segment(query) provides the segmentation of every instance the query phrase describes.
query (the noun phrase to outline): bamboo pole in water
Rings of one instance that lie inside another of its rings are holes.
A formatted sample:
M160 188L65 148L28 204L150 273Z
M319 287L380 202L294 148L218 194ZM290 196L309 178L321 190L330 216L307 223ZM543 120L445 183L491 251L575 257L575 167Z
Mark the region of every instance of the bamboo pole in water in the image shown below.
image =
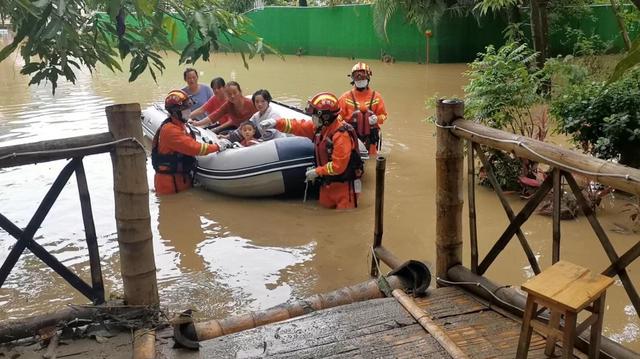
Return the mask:
M383 228L384 198L386 160L382 155L376 158L376 180L375 203L375 214L374 237L373 246L374 250L382 245ZM378 269L379 261L376 257L372 257L372 260L370 274L373 278L378 276Z
M372 299L385 297L378 287L377 280L373 279L365 282L328 293L315 295L307 299L291 303L286 303L264 310L223 319L216 319L188 326L180 336L195 341L202 341L276 322L296 317L319 310ZM388 276L387 281L392 289L407 288L412 284L396 276Z
M126 303L132 305L150 305L157 306L159 302L149 209L149 191L146 172L146 153L139 143L131 141L118 143L112 154L114 185L115 213L116 219L121 267L124 289L124 295ZM142 142L141 113L139 104L123 104L106 107L106 112L109 129L115 140L132 137Z
M437 117L436 122L438 126L437 130L436 167L436 243L436 277L446 278L448 269L455 265L462 263L462 220L463 198L463 164L464 160L463 141L452 133L447 127L464 115L464 103L459 100L445 100L439 99L437 103L436 111Z
M155 330L151 329L139 329L134 331L133 350L133 359L154 359L156 356L156 350L155 346L156 334Z
M472 141L479 144L514 153L516 156L551 165L566 172L575 173L591 178L601 183L626 192L640 195L640 170L600 159L526 137L491 128L463 119L458 119L452 124L456 126L451 131L455 135ZM613 174L616 176L602 176L602 174ZM589 172L590 174L578 171L577 170ZM528 148L537 153L532 153Z
M451 356L452 358L461 359L467 359L469 358L461 349L447 334L440 326L428 317L424 310L419 307L402 289L395 289L392 293L396 299L418 322Z

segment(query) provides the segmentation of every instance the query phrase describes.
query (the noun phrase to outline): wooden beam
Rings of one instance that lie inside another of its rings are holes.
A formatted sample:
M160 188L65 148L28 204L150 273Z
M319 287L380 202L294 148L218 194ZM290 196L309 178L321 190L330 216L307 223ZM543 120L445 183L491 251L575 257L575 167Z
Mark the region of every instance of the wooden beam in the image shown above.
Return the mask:
M468 172L467 176L468 192L468 202L469 220L470 240L471 262L471 270L475 273L477 273L478 261L478 245L477 228L476 215L475 192L475 158L474 154L475 150L474 144L470 141L467 141L467 157L468 161L467 164Z
M638 242L628 250L621 256L620 256L618 260L613 263L602 272L602 274L612 277L611 276L617 275L618 271L625 268L640 256L640 242Z
M560 226L561 202L562 197L561 176L560 169L554 168L552 173L553 177L553 202L552 225L553 227L552 232L553 236L552 257L552 265L559 261L560 257L560 241L561 237Z
M611 263L617 263L620 259L617 254L606 233L597 219L594 212L585 197L584 197L580 188L573 177L570 173L565 173L563 174L576 198L579 205L582 211L587 218L601 244ZM640 313L640 298L625 268L619 268L617 273L627 293L632 304L637 312Z
M82 159L80 159L76 168L76 177L80 199L81 209L85 231L85 236L88 250L92 282L92 286L95 293L94 304L100 304L104 302L104 289L97 238L92 212L90 196Z
M115 145L109 143L114 139L110 133L94 134L55 140L50 140L11 146L0 147L0 168L4 168L51 161L79 157L112 151Z
M498 182L492 167L479 145L474 144L478 156L485 169L488 178L510 222L512 224L516 217L509 203ZM534 254L526 239L526 238L520 227L518 226L515 233L535 274L539 274L541 270ZM485 273L476 271L475 273ZM533 209L537 208L537 204Z
M535 210L539 204L544 198L551 188L552 186L551 176L547 177L538 190L522 209L510 224L502 235L494 245L485 258L479 266L478 271L479 274L484 274L488 268L498 255L506 246L516 232Z
M459 119L452 124L456 127L451 130L456 136L484 145L501 150L512 152L517 156L553 166L567 172L577 172L598 182L629 193L640 195L640 169L636 169L600 159L526 137L491 128L467 120ZM593 173L592 175L576 171L576 169ZM601 174L616 174L616 177L605 176ZM529 148L537 153L531 152L524 147Z
M382 245L373 249L378 259L380 260L388 266L393 270L401 266L404 263L391 252Z

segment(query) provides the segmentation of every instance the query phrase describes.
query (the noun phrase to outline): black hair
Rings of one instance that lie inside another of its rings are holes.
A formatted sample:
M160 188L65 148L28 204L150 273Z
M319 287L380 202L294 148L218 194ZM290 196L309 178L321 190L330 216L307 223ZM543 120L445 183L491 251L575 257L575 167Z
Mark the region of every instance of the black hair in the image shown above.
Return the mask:
M258 130L256 126L252 121L248 120L242 123L238 126L238 130L242 130L242 128L248 125L250 125L257 134Z
M272 97L270 94L268 90L264 89L259 89L261 90L257 90L252 96L252 101L255 107L255 100L257 96L262 96L262 97L265 101L269 103L272 101Z
M226 83L226 87L228 88L232 86L238 87L236 88L241 92L242 92L241 88L238 82L234 81L230 81Z
M199 77L199 75L196 69L194 68L189 67L185 69L183 73L183 79L186 81L187 74L190 72L195 72L198 77Z
M224 79L220 77L216 77L211 80L210 86L212 89L225 87L226 84Z

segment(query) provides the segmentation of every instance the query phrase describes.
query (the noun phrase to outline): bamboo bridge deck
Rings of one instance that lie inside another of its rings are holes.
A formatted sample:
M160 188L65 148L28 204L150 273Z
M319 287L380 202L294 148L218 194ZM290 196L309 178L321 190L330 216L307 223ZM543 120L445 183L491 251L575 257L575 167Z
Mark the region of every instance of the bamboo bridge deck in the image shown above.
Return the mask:
M198 353L180 349L170 349L167 345L160 349L159 358L247 358L266 357L289 358L346 358L350 357L373 358L451 358L447 351L393 298L371 300L332 308L288 320L201 342L201 347ZM502 311L489 307L485 302L458 288L447 287L430 290L428 297L415 299L416 303L437 323L441 326L456 344L471 358L515 358L521 323ZM530 347L529 358L544 358L544 338L534 332ZM587 358L576 350L577 358Z

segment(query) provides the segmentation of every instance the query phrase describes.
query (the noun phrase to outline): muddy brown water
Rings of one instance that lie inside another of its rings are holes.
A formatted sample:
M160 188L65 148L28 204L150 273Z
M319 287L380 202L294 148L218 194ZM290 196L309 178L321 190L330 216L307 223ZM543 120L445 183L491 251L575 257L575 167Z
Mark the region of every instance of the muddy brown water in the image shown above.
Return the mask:
M301 199L244 199L222 196L199 188L177 195L160 198L150 193L150 207L161 302L168 310L196 309L200 318L221 317L266 308L285 301L327 291L368 279L374 208L374 163L370 161L358 210L343 212L319 209L314 202L303 204ZM384 128L385 152L388 156L385 199L384 244L399 257L435 261L435 128L424 120L432 111L425 108L425 101L436 93L442 96L463 96L465 64L423 65L408 63L384 64L373 60L372 86L383 95L390 117ZM104 107L116 103L138 102L144 107L163 98L169 89L183 86L182 69L174 55L166 55L167 69L156 85L147 73L134 83L127 83L127 75L100 68L95 74L81 73L76 84L61 83L54 98L49 86L27 86L29 79L19 74L21 60L12 58L0 63L0 146L107 131ZM268 88L276 99L300 105L317 91L343 92L350 86L346 76L354 61L347 58L287 57L285 61L275 57L251 61L249 70L245 69L238 54L216 55L213 62L197 64L203 84L218 76L238 81L247 95L260 88ZM28 252L23 255L0 291L0 319L14 319L59 308L69 303L83 303L87 301L34 256ZM111 165L109 155L95 155L85 159L107 293L117 296L122 291L114 215ZM76 184L70 180L34 239L84 278L90 277ZM24 228L64 163L60 161L0 170L0 213ZM605 268L609 262L585 218L562 222L562 258L598 270ZM640 351L640 321L618 280L608 293L604 334ZM507 220L495 194L481 186L477 191L480 253L484 255L506 227ZM496 282L519 285L533 274L519 245L513 240L486 274ZM543 268L551 263L551 218L535 215L523 228ZM603 202L599 214L619 254L640 240L639 234L622 234L612 231L616 223L626 223L620 207L610 197ZM3 262L15 242L5 231L0 231L0 258ZM640 264L638 260L628 268L635 285L640 287ZM515 196L510 199L517 212L524 203ZM148 178L152 187L153 170L148 162ZM466 265L469 260L468 240L464 249ZM465 237L468 232L465 213Z

